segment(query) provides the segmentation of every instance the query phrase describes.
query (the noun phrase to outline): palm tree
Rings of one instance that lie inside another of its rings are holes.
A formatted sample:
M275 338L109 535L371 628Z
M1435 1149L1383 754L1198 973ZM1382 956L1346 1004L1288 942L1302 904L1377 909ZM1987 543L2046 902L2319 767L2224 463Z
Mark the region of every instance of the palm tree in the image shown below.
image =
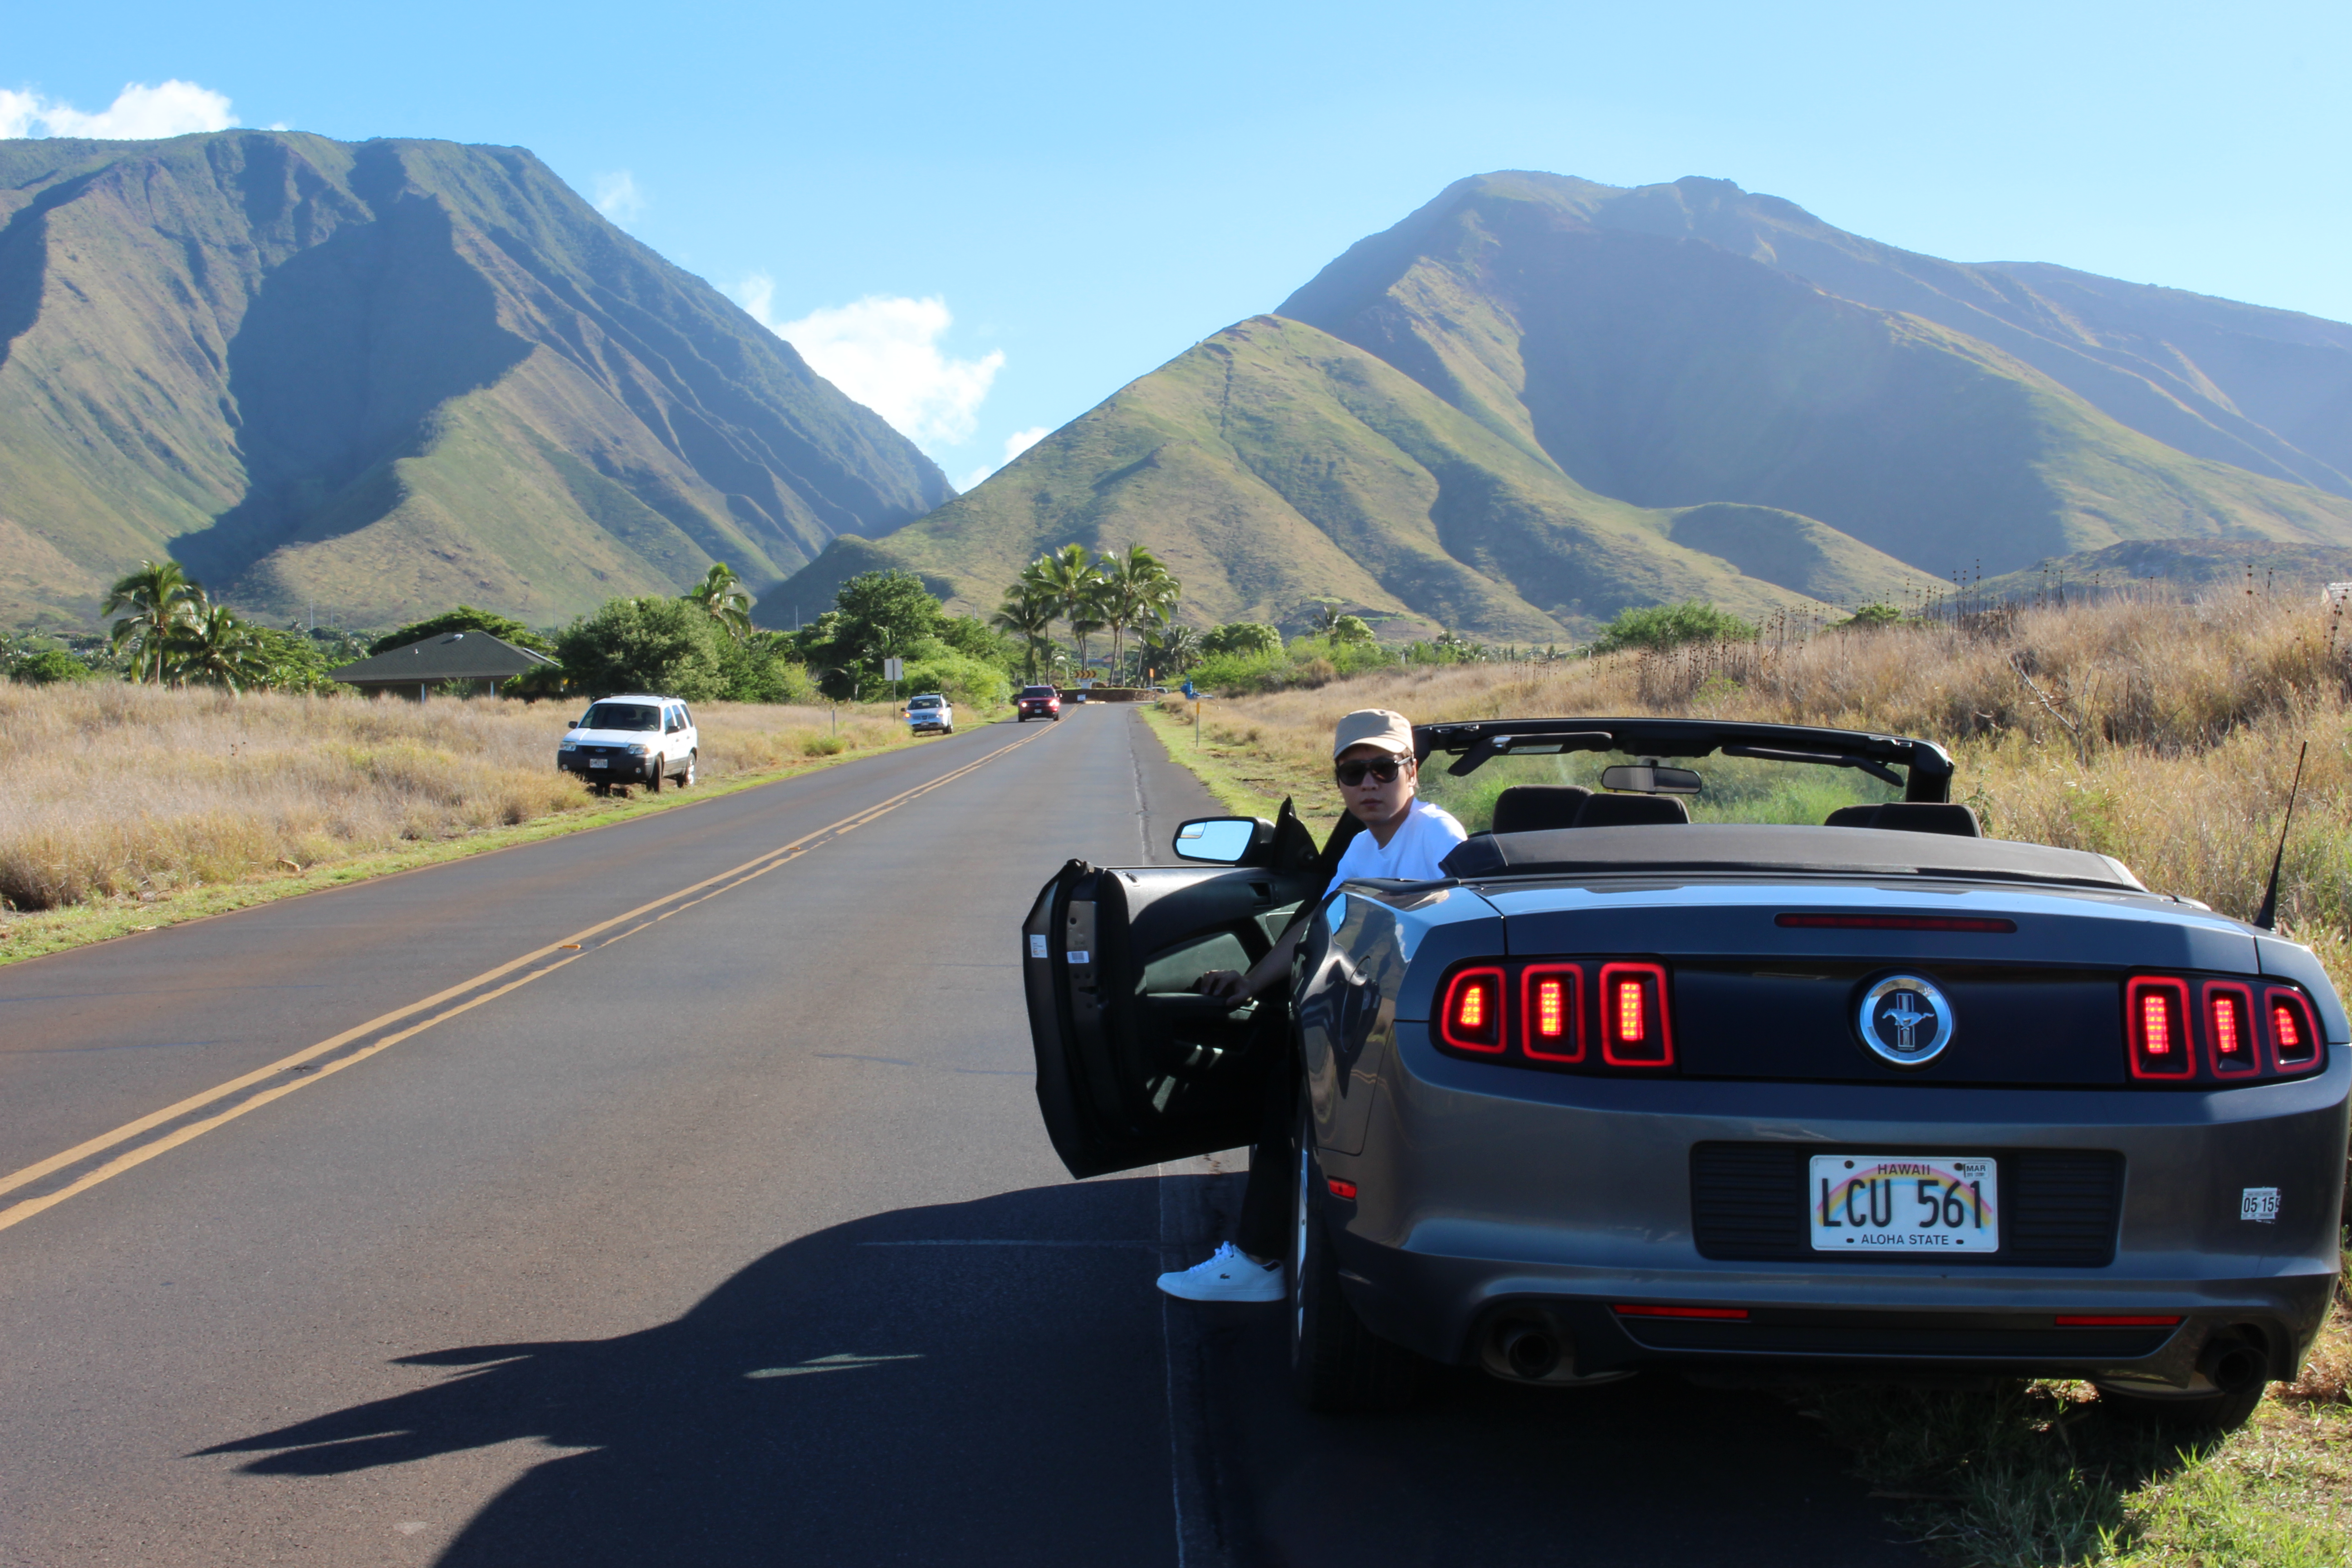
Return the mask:
M1086 651L1087 640L1092 634L1104 629L1108 623L1101 615L1098 600L1090 595L1088 601L1081 605L1076 612L1068 617L1067 624L1076 649L1077 665L1082 674L1088 667Z
M175 633L193 620L204 602L203 591L174 560L160 563L142 560L138 570L115 582L100 609L100 619L126 612L111 629L110 641L115 647L131 645L133 679L164 680Z
M1090 621L1087 631L1101 629L1102 621L1092 617L1101 580L1098 568L1088 561L1085 546L1070 543L1039 558L1023 572L1023 584L1051 602L1059 615L1070 623L1073 638L1078 642L1083 668L1083 635L1078 630L1081 621Z
M1171 610L1179 590L1174 578L1149 548L1135 542L1121 555L1105 555L1096 566L1104 584L1101 612L1114 637L1112 663L1115 673L1122 679L1125 668L1125 632L1131 626L1154 624Z
M1046 641L1057 609L1051 600L1029 591L1025 584L1016 583L991 620L993 626L1024 638L1027 680L1036 680L1040 647Z
M1309 617L1309 628L1314 635L1328 637L1334 634L1344 613L1340 606L1343 602L1336 600L1318 600L1314 602L1318 606Z
M1146 640L1146 656L1156 670L1181 675L1190 668L1200 658L1199 638L1191 627L1177 623L1167 626Z
M1157 628L1172 623L1181 597L1181 583L1155 560L1150 563L1150 571L1139 577L1136 586L1132 623L1142 628Z
M226 606L199 603L193 616L172 634L170 676L174 683L190 682L224 686L234 694L246 688L268 683L273 669L265 645L253 627Z
M750 632L751 598L730 565L722 562L712 564L702 582L680 597L701 606L724 628L732 641L740 643Z

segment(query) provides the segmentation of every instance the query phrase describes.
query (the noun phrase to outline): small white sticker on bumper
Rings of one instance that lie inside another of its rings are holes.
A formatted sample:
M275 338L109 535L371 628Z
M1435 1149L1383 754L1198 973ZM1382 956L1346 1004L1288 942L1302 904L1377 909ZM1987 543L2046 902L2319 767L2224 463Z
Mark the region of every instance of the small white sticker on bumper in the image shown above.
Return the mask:
M1028 936L1029 949L1029 956L1034 959L1044 959L1047 957L1046 937L1042 933L1033 933Z
M2277 1187L2248 1187L2242 1191L2241 1220L2267 1224L2275 1223L2279 1214L2281 1196Z

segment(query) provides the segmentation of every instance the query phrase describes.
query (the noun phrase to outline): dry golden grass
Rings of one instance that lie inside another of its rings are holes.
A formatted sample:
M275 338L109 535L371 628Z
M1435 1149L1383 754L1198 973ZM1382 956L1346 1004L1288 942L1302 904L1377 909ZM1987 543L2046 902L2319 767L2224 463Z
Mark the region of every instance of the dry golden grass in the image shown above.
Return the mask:
M16 910L42 910L292 872L386 849L592 809L592 797L577 778L554 770L554 749L572 708L491 700L407 702L193 690L96 682L43 687L0 684L0 750L15 763L15 777L0 799L0 896ZM826 709L711 703L698 708L703 779L767 771L826 752L831 723ZM844 710L840 737L849 749L867 750L904 739L887 710Z
M2339 987L2352 993L2352 662L2337 614L2311 602L2236 597L2198 605L2130 601L1977 616L1969 625L1894 628L1556 663L1426 667L1381 672L1318 687L1208 703L1202 742L1227 785L1267 800L1292 793L1308 816L1337 816L1326 749L1332 721L1367 705L1398 709L1419 721L1533 715L1687 714L1832 726L1923 736L1949 745L1959 766L1955 795L1978 807L1994 836L2096 850L2124 860L2152 888L2197 899L2242 918L2258 906L2300 742L2312 742L2282 883L2282 925L2326 958Z

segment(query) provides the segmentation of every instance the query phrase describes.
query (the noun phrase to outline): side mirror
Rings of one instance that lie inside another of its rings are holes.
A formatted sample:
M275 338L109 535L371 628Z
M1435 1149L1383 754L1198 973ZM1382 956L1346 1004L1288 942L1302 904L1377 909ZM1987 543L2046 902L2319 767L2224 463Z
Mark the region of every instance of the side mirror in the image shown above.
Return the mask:
M1242 864L1261 843L1271 843L1272 825L1253 817L1223 817L1191 820L1181 825L1174 837L1172 849L1180 859L1213 864L1234 865Z
M1701 792L1703 779L1696 771L1645 763L1641 764L1610 766L1602 771L1601 783L1606 790L1654 795L1695 795Z

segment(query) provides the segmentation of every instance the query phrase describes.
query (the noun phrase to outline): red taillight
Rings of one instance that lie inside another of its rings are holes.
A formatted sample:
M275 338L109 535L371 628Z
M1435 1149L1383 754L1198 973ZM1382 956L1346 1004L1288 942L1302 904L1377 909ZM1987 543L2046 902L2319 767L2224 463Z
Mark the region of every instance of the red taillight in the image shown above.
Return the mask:
M1612 1308L1614 1314L1624 1317L1730 1321L1745 1321L1750 1316L1748 1309L1634 1304L1615 1304Z
M2192 1077L2196 1069L2190 1034L2187 984L2171 977L2135 976L2126 987L2126 1021L2131 1073L2141 1079Z
M1441 1012L1440 1035L1445 1044L1459 1048L1487 1054L1500 1054L1506 1047L1502 1023L1504 973L1499 967L1481 967L1461 971L1454 976L1447 989Z
M1651 963L1603 963L1599 973L1601 1058L1612 1066L1665 1067L1673 1065L1673 1047L1665 1002L1665 976L1663 967Z
M2183 1321L2179 1315L2116 1314L2074 1314L2054 1316L2053 1324L2058 1327L2174 1327Z
M1532 965L1523 972L1521 983L1522 1047L1529 1058L1549 1062L1580 1062L1585 1056L1581 971L1574 965Z
M2250 987L2225 982L2207 982L2202 988L2203 1015L2212 1069L2219 1076L2255 1073L2261 1067Z
M1336 1178L1328 1178L1328 1186L1331 1194L1335 1197L1349 1201L1354 1201L1358 1195L1358 1187L1355 1183Z
M2316 1058L2318 1038L2307 1003L2301 993L2282 987L2267 988L2264 1003L2274 1064L2283 1070L2308 1065Z

